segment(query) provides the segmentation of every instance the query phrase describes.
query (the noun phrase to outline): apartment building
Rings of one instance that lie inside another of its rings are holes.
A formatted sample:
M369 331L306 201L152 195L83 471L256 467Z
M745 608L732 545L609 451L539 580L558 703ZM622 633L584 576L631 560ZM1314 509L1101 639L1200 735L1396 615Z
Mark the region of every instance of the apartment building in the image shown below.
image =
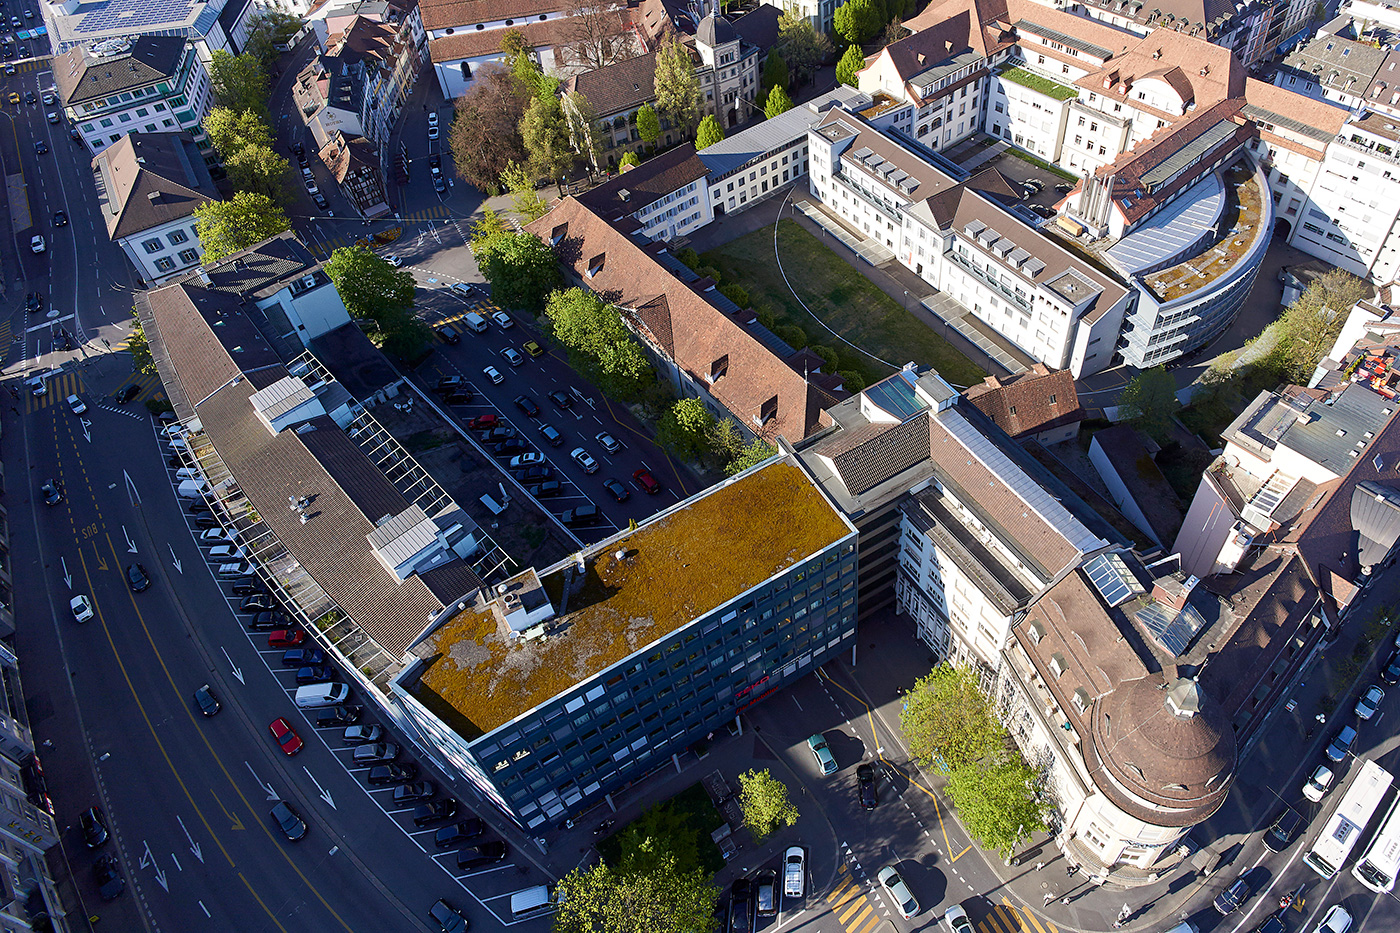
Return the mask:
M130 132L92 159L93 184L109 238L119 245L143 281L158 284L188 271L199 264L203 256L196 231L194 212L198 206L221 199L198 147L188 134Z
M551 567L527 570L443 612L408 652L412 660L392 682L393 693L446 770L466 776L478 790L526 830L551 825L605 800L610 793L671 762L706 734L854 645L857 597L855 531L789 454L729 479Z
M1076 438L1085 413L1079 400L1072 375L1067 370L1051 370L1042 363L1036 363L1025 372L1006 377L987 376L982 383L969 387L965 393L967 400L1013 439L1031 438L1045 446Z
M392 107L385 100L371 99L369 89L378 86L384 72L379 61L352 54L347 57L327 54L314 57L298 76L293 91L293 98L315 143L317 154L360 215L368 219L389 212L384 176L391 124L382 122L397 107L402 108L402 98Z
M364 136L377 147L387 145L389 136L426 60L426 40L416 6L407 11L388 7L369 14L358 12L351 16L331 16L322 21L328 30L324 43L327 56L341 63L357 63L364 72L358 84L359 96L358 108Z
M764 5L775 6L788 15L808 20L816 31L830 35L833 31L835 10L843 4L845 0L763 0Z
M69 126L77 129L89 151L95 154L130 133L188 133L208 150L201 124L212 104L212 88L196 47L177 35L144 35L73 46L53 61L54 83Z
M1366 102L1377 75L1388 55L1388 50L1352 38L1348 27L1343 35L1324 31L1286 56L1272 78L1275 84L1304 95L1333 102L1350 110Z
M618 212L636 220L641 226L641 233L653 240L671 240L689 233L707 224L713 219L707 184L710 169L697 155L692 144L686 143L579 195L579 200L600 216Z

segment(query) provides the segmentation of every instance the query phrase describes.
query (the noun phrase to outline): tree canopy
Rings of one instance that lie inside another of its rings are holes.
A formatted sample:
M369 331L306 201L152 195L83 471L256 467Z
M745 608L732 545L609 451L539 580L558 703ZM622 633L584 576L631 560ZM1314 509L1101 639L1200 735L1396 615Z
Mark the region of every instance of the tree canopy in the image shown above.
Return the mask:
M734 476L766 460L778 451L761 439L756 438L744 447L725 467L726 476Z
M942 663L918 680L906 694L900 721L911 754L922 764L943 774L974 763L1002 746L1001 729L978 685L974 669Z
M1177 398L1175 380L1162 366L1138 372L1125 387L1120 395L1118 404L1123 414L1135 422L1136 426L1162 444L1170 437L1172 417L1182 406Z
M1009 854L1020 841L1033 833L1045 830L1048 807L1041 794L1039 777L1015 752L995 756L993 760L955 769L949 777L946 790L957 809L959 820L972 838L983 848L1004 856Z
M636 124L638 133L642 140L649 145L654 145L660 136L661 130L660 120L655 109L649 104L644 103L638 110L636 114Z
M833 16L833 29L844 40L854 46L861 45L877 35L886 22L883 6L868 0L849 0L837 8Z
M216 99L220 105L236 112L250 110L265 117L267 113L268 79L265 68L255 55L247 53L236 56L225 50L214 50L208 69L211 84Z
M602 149L602 140L595 108L583 93L575 91L566 95L564 109L568 133L573 147L577 152L597 168L597 155Z
M641 164L641 159L636 151L629 150L623 154L618 163L619 170L636 167Z
M510 163L502 176L502 185L510 192L513 206L516 211L527 223L541 217L548 212L549 206L539 194L534 185L534 173L514 163Z
M224 162L230 180L237 189L264 195L276 202L284 203L288 197L286 181L290 167L289 161L274 151L270 145L247 145L225 158Z
M542 306L545 298L559 283L560 277L556 259L552 250L537 237L529 233L505 232L475 244L474 250L478 266L492 286L495 299L508 308L536 311Z
M756 841L760 843L780 827L796 825L799 814L789 797L787 786L781 781L773 777L767 768L760 771L752 769L739 775L739 800L745 824L750 830Z
M852 87L858 87L858 72L864 68L864 58L859 46L853 44L848 47L838 62L836 69L836 76L839 82Z
M208 202L194 209L195 227L205 262L214 262L291 228L283 211L267 195L238 190L230 199Z
M637 399L646 387L654 381L654 373L645 353L624 324L617 309L591 292L577 287L550 294L545 311L549 332L568 352L571 365L582 372L609 396L628 401Z
M143 326L138 318L134 314L130 323L129 337L126 342L126 350L132 354L133 371L142 374L152 374L157 371L149 345L144 332Z
M270 146L273 141L270 127L255 111L237 110L227 107L213 107L202 122L205 133L222 158L229 158L246 146Z
M770 119L793 108L793 102L785 90L780 86L775 86L768 94L764 107L765 116Z
M654 80L657 111L670 119L672 125L684 132L695 126L699 114L700 90L689 50L675 33L671 33L662 43L657 53Z
M427 326L412 314L416 286L412 273L395 268L387 261L366 247L356 245L335 250L324 267L353 318L373 321L376 327L370 338L387 353L405 359L414 359L422 353L431 338Z
M700 122L697 130L695 146L696 150L702 150L723 140L725 136L722 126L713 114L707 114Z
M808 81L819 66L833 53L832 43L826 35L816 30L808 18L781 13L779 20L779 34L775 47L786 63L794 82L799 84Z
M1295 381L1307 382L1318 364L1332 348L1353 306L1372 291L1370 287L1360 279L1340 269L1333 269L1311 283L1301 296L1286 309L1280 320L1281 342L1279 350L1283 355L1288 376Z
M712 929L718 890L701 869L684 872L677 870L674 856L663 852L655 860L655 866L645 870L630 871L600 862L588 869L576 868L559 881L557 888L561 903L553 922L553 933L696 933Z
M790 79L788 66L783 56L778 51L771 51L766 60L762 74L761 83L762 89L766 91L776 87L780 87L786 90Z
M529 156L529 166L534 178L545 178L556 182L570 174L575 160L575 154L571 143L569 129L559 98L552 94L545 97L537 97L531 101L519 124L522 141Z
M251 16L247 38L244 44L245 52L255 57L265 70L270 70L281 53L280 47L292 41L304 24L301 17L291 12L269 7L261 7Z
M564 46L575 61L587 66L585 70L593 71L624 60L632 56L633 42L624 13L626 5L618 0L571 0L563 29Z
M497 191L502 173L510 162L524 163L528 157L518 128L530 99L519 91L511 74L501 67L487 65L478 69L472 86L456 101L456 113L449 130L448 139L457 173L469 184L487 191Z
M717 420L698 398L684 398L675 402L658 420L656 435L657 442L680 458L687 460L696 460L709 451L709 438Z

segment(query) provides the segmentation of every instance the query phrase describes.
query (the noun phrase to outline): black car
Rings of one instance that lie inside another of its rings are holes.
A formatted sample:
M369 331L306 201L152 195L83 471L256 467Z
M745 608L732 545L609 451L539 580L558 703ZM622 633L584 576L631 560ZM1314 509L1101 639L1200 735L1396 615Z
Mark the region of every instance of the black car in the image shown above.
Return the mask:
M325 655L321 648L297 648L285 650L281 660L282 666L289 668L298 668L310 665L319 665L325 663Z
M26 294L26 309L28 313L36 313L42 309L43 303L43 297L42 293L35 292Z
M416 807L412 813L412 821L417 828L432 825L453 819L457 814L460 808L459 802L454 799L449 798L435 801Z
M454 327L444 324L433 329L436 334L444 343L451 345L461 344L461 335Z
M150 587L151 582L143 565L138 562L127 565L125 573L128 584L133 592L142 592Z
M243 598L239 605L239 612L251 612L272 611L278 609L278 604L271 595L263 593L257 593Z
M750 933L753 929L752 904L751 886L749 880L741 878L734 881L731 886L729 910L729 920L728 929L729 933Z
M246 596L267 593L266 589L258 578L249 575L235 579L231 586L231 593L236 596Z
M447 848L466 843L483 835L485 829L484 824L480 819L472 817L441 828L435 833L434 842L436 848Z
M415 763L409 762L376 766L371 768L366 777L367 783L373 786L380 786L412 782L418 775L418 768Z
M514 398L514 404L529 417L537 417L540 413L540 408L534 401L527 396L521 395Z
M189 512L193 514L207 513L212 511L210 506L202 499L193 499L187 507Z
M221 523L211 515L200 515L194 519L194 525L196 529L203 530L207 530L221 527Z
M109 838L109 834L102 811L94 805L79 815L79 825L84 841L89 848L97 848L105 844Z
M307 833L307 825L294 808L285 801L279 801L271 810L271 816L288 840L293 842L301 840Z
M617 480L609 477L602 482L605 488L618 503L623 502L630 498L630 492L624 485Z
M123 893L125 886L125 882L120 869L120 863L114 855L107 855L98 859L93 868L94 880L98 888L99 895L103 901L112 901Z
M306 685L327 682L334 679L335 673L328 665L320 664L319 665L305 666L298 669L295 678L297 685Z
M876 783L875 770L871 764L865 763L858 766L856 770L858 785L858 795L861 806L866 810L872 810L876 808L878 801L876 790Z
M292 623L286 615L277 611L260 611L253 614L248 620L247 625L250 630L270 630L289 627Z
M1279 915L1275 914L1266 918L1259 926L1255 928L1255 933L1286 933L1286 926L1282 918Z
M468 928L467 921L458 910L453 907L445 900L440 899L428 910L429 918L435 922L443 933L466 933Z
M316 712L315 725L320 728L348 726L357 722L361 715L362 707L352 705L342 706L338 705L319 709Z
M1054 192L1062 194L1066 194L1073 190L1075 186L1069 183L1061 183L1054 186Z
M28 91L25 96L26 103L33 104L37 101L37 95L32 91ZM22 56L24 52L24 46L19 47Z
M496 840L490 840L477 845L465 847L459 850L457 854L457 870L466 870L489 864L498 863L506 858L507 848L504 842Z
M570 395L562 391L557 390L549 393L549 397L553 403L561 409L570 409L572 405L572 399Z
M303 144L299 143L292 146L293 153L298 156L303 156L305 152Z
M512 455L528 450L528 445L520 438L514 436L492 446L494 454L498 456L505 455Z
M1290 808L1286 808L1274 821L1264 835L1264 843L1271 851L1278 852L1284 851L1298 835L1302 829L1306 825L1306 821L1301 814Z
M393 803L397 806L429 799L435 794L435 785L430 781L419 781L402 785L395 788L393 792Z
M440 154L435 153L430 155L430 166L433 168L441 168L441 158Z
M76 127L69 130L70 137L73 141L80 142L82 141L82 134Z
M483 432L481 438L483 442L492 443L497 442L516 437L518 433L513 427L499 427Z
M55 481L51 479L41 486L40 491L44 501L47 505L52 506L59 504L63 501L63 496Z
M552 468L546 465L535 465L517 471L517 479L522 483L533 483L549 479L552 474Z
M1252 893L1252 887L1243 874L1216 897L1213 905L1216 911L1223 916L1227 916L1245 903Z
M1393 686L1400 682L1400 649L1397 649L1390 657L1379 673L1379 678L1383 683Z
M532 496L536 498L545 498L559 496L562 491L562 486L560 482L555 480L551 480L527 487L527 492Z
M48 153L49 149L46 143L42 141L36 141L34 144L35 153L40 155Z
M222 706L210 686L206 684L197 689L194 694L195 703L205 717L215 716L220 710Z
M68 220L66 212L60 210L54 213L52 223L53 227L64 227L68 225Z
M444 397L444 403L450 406L470 404L474 398L474 393L468 390L463 389L447 393Z

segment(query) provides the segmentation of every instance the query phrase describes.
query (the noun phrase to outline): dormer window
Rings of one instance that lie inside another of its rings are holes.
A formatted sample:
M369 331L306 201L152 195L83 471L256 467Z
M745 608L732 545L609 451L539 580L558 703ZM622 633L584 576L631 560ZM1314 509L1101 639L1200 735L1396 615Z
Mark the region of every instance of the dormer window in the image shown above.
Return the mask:
M567 223L556 225L551 232L551 246L558 246L566 236L567 232Z
M1043 624L1037 620L1032 620L1027 624L1026 629L1027 634L1034 644L1039 644L1045 633Z
M728 360L727 354L718 358L712 362L708 379L711 384L715 383L727 373Z
M1066 661L1063 654L1058 652L1051 655L1049 666L1053 677L1057 679L1066 671Z
M1087 713L1090 707L1091 703L1089 695L1085 689L1081 687L1076 689L1073 694L1071 702L1075 709L1081 714Z
M756 424L763 425L776 417L778 404L778 396L773 396L762 404L758 414L755 418Z
M605 260L605 253L601 253L589 260L587 267L587 275L590 279L595 276L603 269Z

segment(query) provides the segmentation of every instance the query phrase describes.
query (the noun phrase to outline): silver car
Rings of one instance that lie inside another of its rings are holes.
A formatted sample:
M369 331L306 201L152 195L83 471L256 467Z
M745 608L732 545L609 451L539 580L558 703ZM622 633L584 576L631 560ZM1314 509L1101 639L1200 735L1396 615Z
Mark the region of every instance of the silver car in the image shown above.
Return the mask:
M904 919L911 919L920 912L920 906L901 877L893 866L886 866L879 871L877 879L893 901Z

